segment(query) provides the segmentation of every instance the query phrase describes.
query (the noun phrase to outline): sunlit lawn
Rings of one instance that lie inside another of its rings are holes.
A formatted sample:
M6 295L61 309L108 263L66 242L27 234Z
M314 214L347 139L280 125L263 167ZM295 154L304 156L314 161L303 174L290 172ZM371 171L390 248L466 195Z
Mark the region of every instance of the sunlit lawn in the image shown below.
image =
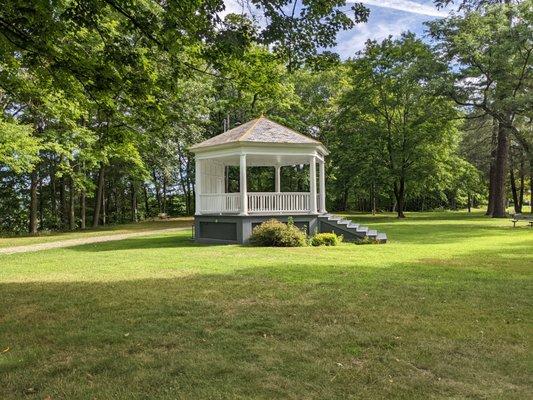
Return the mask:
M161 220L146 221L142 223L135 223L116 225L101 226L96 229L89 229L82 231L48 232L41 232L36 236L0 236L0 248L33 244L91 237L101 236L113 234L120 234L134 232L173 228L190 227L193 222L192 218L182 217L184 218L176 218Z
M357 216L353 218L388 234L391 242L385 245L344 245L334 248L276 249L192 244L189 231L24 254L0 255L0 399L112 399L233 399L237 398L324 399L435 398L528 399L533 391L531 350L533 306L533 230L524 223L514 230L508 219L491 221L480 213L419 213L399 222L391 216Z

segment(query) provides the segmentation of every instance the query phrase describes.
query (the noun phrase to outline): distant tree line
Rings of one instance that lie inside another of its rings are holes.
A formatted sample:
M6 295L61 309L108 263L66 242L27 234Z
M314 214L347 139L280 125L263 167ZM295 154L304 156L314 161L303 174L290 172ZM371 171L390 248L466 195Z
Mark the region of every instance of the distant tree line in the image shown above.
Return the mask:
M334 46L337 32L367 21L368 9L354 4L349 13L339 10L344 1L309 1L305 6L289 0L249 0L244 8L266 15L268 23L258 23L251 14L218 16L225 6L221 0L185 1L99 1L38 0L30 2L6 1L0 15L0 231L12 233L79 229L167 215L191 215L194 211L194 160L187 147L264 113L271 118L324 142L331 152L327 167L328 208L332 210L396 211L401 218L406 210L471 207L488 204L489 215L503 217L509 197L519 213L532 189L531 66L531 3L507 4L461 3L462 13L427 25L436 45L430 46L411 33L379 42L369 41L365 48L344 62L336 54L321 49ZM283 190L307 190L306 167L283 168ZM260 167L249 171L251 190L271 190L273 171ZM238 190L238 171L229 171L228 189Z

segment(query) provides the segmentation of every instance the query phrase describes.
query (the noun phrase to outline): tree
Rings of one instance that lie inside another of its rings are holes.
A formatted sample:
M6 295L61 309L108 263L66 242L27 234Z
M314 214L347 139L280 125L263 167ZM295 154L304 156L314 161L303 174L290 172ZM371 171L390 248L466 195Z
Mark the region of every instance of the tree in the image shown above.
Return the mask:
M314 58L317 54L320 48L329 48L336 44L335 38L338 31L352 29L356 23L366 22L370 11L360 3L353 4L350 8L353 18L352 20L341 8L347 4L345 0L313 0L301 2L297 0L249 0L253 5L262 10L266 19L270 22L260 34L262 42L273 46L274 51L286 61L289 72L304 64L306 60Z
M224 119L228 126L265 112L276 115L293 107L297 100L286 66L293 69L312 58L317 65L334 58L330 55L320 58L321 49L335 44L335 33L354 24L339 8L345 1L317 1L305 2L251 0L249 5L268 15L267 24L256 24L244 15L228 15L223 22L218 15L224 8L224 0L166 1L87 0L82 2L37 0L33 1L5 1L0 10L0 88L1 120L16 126L31 126L31 132L17 129L17 141L2 143L2 180L14 186L2 191L3 201L17 209L13 221L1 226L19 231L23 220L29 219L32 233L39 229L70 229L112 221L121 222L127 214L137 219L137 197L144 197L145 213L149 215L152 201L159 203L161 209L177 210L172 198L183 198L185 212L192 211L193 171L187 146L222 131ZM366 11L358 5L353 14L362 17ZM38 153L31 148L32 142L39 142ZM291 17L284 16L288 8L294 9Z
M477 116L490 115L497 124L497 131L494 142L495 146L493 168L491 175L491 194L489 207L493 217L505 217L505 211L508 156L510 134L518 141L528 156L530 167L533 171L533 142L529 131L521 129L517 123L522 117L530 118L531 100L531 73L530 62L533 49L530 26L531 16L531 6L529 2L514 4L481 5L478 10L467 12L465 16L455 16L430 23L430 33L438 42L437 50L450 67L450 79L443 88L460 106L476 109Z
M410 186L420 188L440 174L443 167L449 160L457 135L456 120L457 112L452 102L434 91L435 83L446 67L436 60L430 48L411 33L406 33L399 40L385 39L381 44L371 40L352 63L350 74L352 87L342 98L340 108L340 116L346 135L355 135L361 138L353 143L365 143L365 147L345 149L347 151L371 153L378 157L380 165L384 167L386 171L383 184L391 188L395 198L398 218L403 218L406 198Z
M30 125L24 125L15 121L11 122L0 119L0 167L4 166L16 173L30 172L34 169L35 165L39 158L39 151L41 147L40 140L33 136L33 127Z

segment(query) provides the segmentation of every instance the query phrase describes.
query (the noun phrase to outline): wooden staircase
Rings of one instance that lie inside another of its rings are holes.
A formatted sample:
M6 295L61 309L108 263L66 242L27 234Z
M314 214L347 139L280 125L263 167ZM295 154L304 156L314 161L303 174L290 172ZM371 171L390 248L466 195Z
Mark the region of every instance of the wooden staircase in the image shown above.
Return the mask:
M381 243L387 243L387 237L385 233L381 233L377 231L361 225L337 215L329 214L323 214L318 217L320 226L320 232L333 232L340 235L343 235L346 241L359 241L367 239Z

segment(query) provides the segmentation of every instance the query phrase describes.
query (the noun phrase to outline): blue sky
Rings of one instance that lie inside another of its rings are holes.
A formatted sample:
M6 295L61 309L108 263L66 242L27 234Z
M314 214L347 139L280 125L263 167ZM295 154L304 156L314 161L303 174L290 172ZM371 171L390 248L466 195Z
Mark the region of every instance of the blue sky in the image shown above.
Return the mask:
M366 40L371 39L381 40L385 38L389 35L398 36L403 32L409 30L423 37L425 28L423 22L446 16L449 10L438 10L433 4L431 0L358 0L367 6L370 10L370 16L367 23L359 24L353 29L349 31L340 32L337 38L338 45L333 50L340 54L343 59L353 56L355 52L362 49ZM224 14L231 12L241 13L243 9L241 0L225 0L226 10ZM347 2L346 10L348 10L351 2Z

